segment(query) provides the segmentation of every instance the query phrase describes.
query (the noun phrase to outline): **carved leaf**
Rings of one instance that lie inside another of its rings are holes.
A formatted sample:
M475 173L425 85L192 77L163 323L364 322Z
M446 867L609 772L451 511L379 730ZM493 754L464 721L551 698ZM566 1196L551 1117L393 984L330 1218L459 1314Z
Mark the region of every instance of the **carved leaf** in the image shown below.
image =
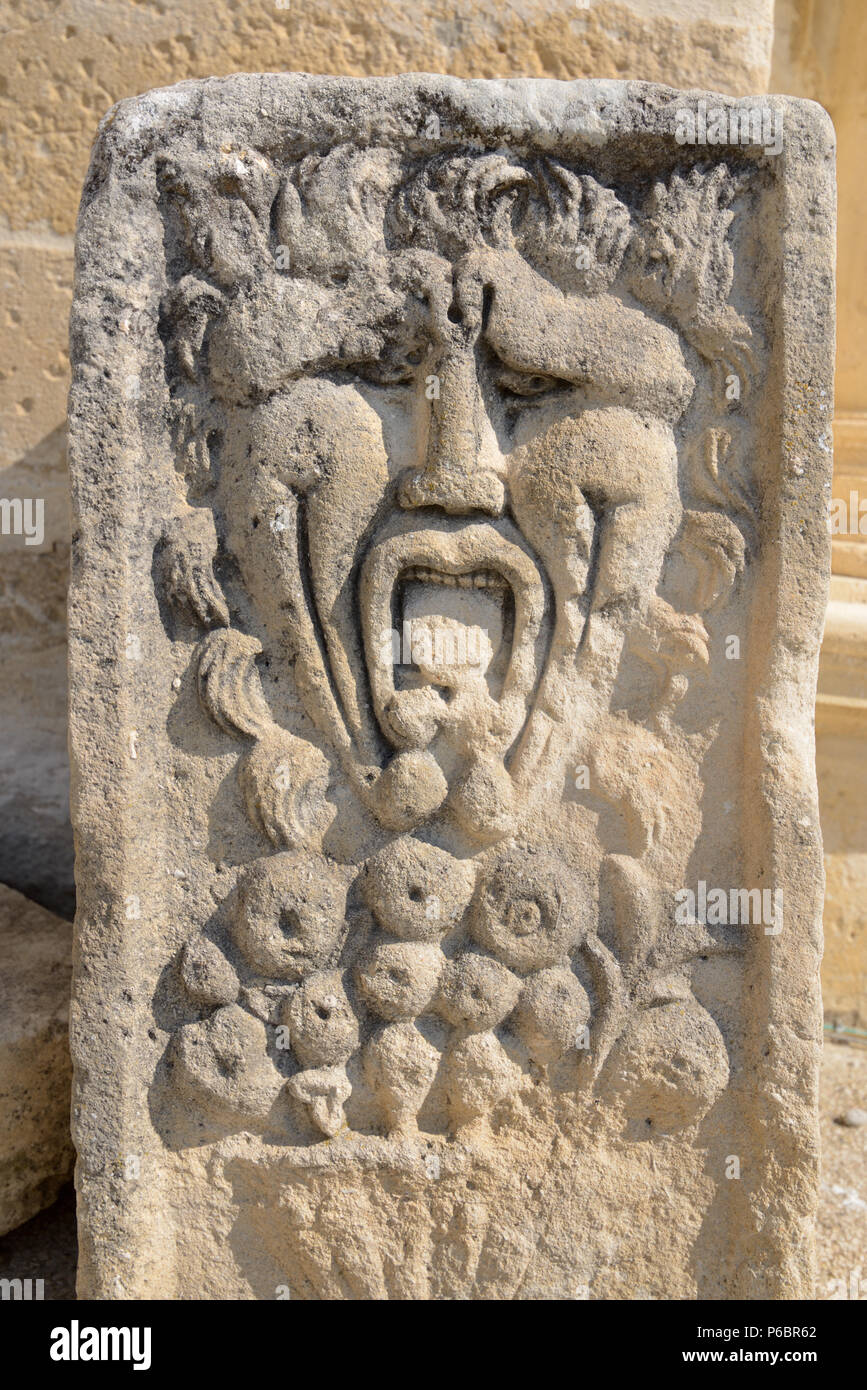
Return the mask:
M263 695L254 659L263 650L258 640L230 629L222 629L210 633L199 645L198 672L198 689L202 705L218 726L231 735L241 734L250 737L262 737L275 726L271 713Z
M283 730L273 729L242 760L239 771L241 787L250 820L278 848L320 848L323 834L334 819L335 808L327 799L330 771L329 760L314 745Z
M685 514L683 533L680 543L683 554L696 570L697 578L696 604L700 612L710 611L719 606L727 597L737 577L744 569L745 546L743 536L731 519L723 513L690 511Z
M613 192L588 175L577 175L561 164L549 159L543 163L538 183L542 199L541 216L526 217L518 232L518 246L524 256L562 287L593 295L608 289L617 276L632 234L632 226L629 211Z
M204 509L186 509L182 515L172 520L165 528L162 564L166 594L173 603L188 610L204 626L229 626L229 613L227 603L213 572L213 561L217 551L217 538L212 512Z

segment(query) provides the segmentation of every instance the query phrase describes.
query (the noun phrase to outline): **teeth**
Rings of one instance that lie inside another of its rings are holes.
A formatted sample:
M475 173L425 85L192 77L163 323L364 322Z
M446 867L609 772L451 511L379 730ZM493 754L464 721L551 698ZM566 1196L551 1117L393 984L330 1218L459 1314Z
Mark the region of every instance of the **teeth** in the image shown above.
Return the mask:
M502 591L507 587L505 579L499 573L489 570L481 570L460 574L450 574L421 566L415 566L407 569L401 576L405 583L410 581L461 589L494 589Z

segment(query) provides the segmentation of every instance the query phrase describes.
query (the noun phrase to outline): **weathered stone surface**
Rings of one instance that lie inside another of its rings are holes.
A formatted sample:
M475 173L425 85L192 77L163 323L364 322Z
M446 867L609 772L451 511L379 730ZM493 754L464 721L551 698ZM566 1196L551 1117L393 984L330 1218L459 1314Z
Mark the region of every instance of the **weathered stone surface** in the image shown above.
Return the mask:
M72 1171L73 1151L70 1136L70 1094L71 1072L67 1031L68 1027L72 933L70 925L13 890L0 883L0 950L3 964L0 973L0 1236L26 1221L52 1202Z
M833 322L833 142L828 118L810 103L759 99L782 141L737 140L735 102L643 84L320 79L280 75L188 84L122 104L102 123L79 223L71 450L75 531L71 604L73 799L80 897L73 1023L84 1295L112 1297L475 1298L803 1297L811 1291L816 1179L821 863L810 714L827 584L828 419ZM702 99L727 121L725 146L676 139Z

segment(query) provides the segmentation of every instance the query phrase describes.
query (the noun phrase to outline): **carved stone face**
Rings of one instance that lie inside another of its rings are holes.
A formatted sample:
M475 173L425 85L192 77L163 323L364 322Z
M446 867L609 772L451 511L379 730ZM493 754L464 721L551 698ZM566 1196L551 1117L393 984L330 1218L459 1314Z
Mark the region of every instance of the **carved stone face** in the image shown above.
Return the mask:
M278 651L293 659L304 642L319 645L342 719L363 763L381 764L391 751L434 760L442 776L437 796L467 800L466 778L483 777L493 839L509 821L504 769L520 742L535 704L561 698L559 667L580 664L579 646L590 614L624 614L654 592L668 545L681 521L674 426L693 388L676 334L610 296L565 295L514 252L484 249L456 259L397 257L388 267L386 288L401 304L398 330L377 320L381 295L367 286L366 298L347 286L332 290L333 305L317 303L319 316L354 311L361 359L333 366L325 349L303 375L281 381L274 304L257 335L256 307L240 301L220 327L221 352L245 374L241 401L231 413L221 470L228 542ZM268 341L268 354L239 356L232 343ZM468 804L458 819L487 838L474 806ZM420 804L418 820L437 808Z
M500 842L539 817L551 827L558 802L549 793L572 758L608 769L598 780L603 801L620 807L616 761L603 752L619 743L617 682L663 726L690 686L685 671L708 664L708 635L700 616L726 594L744 564L745 534L724 512L730 504L748 519L752 505L742 452L727 426L693 431L695 381L724 381L728 363L748 364L750 328L726 301L733 279L726 207L737 187L723 165L707 177L676 175L644 195L627 182L618 193L558 158L447 150L423 158L348 143L281 168L253 154L165 169L163 181L175 236L209 277L182 276L166 300L166 325L177 380L176 443L190 498L208 503L182 515L167 589L206 626L236 628L234 615L210 572L204 515L216 518L215 542L240 574L240 631L208 641L207 707L220 725L256 742L241 771L249 817L276 845L320 847L331 818L324 811L311 835L309 810L332 771L385 831L409 832L436 820L459 855ZM316 730L317 768L287 728L298 697ZM272 696L288 698L275 721L251 662L266 649ZM653 820L650 795L626 837L647 849ZM284 764L290 742L295 794L290 812L272 773ZM646 700L625 668L633 655L653 672Z

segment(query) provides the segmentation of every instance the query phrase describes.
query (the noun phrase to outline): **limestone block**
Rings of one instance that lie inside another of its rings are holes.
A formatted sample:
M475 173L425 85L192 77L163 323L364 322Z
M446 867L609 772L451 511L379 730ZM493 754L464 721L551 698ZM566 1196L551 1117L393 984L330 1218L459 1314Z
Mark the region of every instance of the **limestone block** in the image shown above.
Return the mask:
M51 1203L70 1176L74 1157L70 1135L70 1097L71 1067L67 1034L71 969L71 926L5 885L0 885L0 944L3 966L0 976L0 1235L14 1229Z
M813 104L778 98L743 103L640 83L315 78L281 73L186 84L121 104L103 122L84 192L78 233L70 452L75 513L70 607L72 796L79 896L72 1030L84 1296L342 1299L809 1298L816 1191L822 869L811 721L829 570L827 426L833 344L833 134Z

